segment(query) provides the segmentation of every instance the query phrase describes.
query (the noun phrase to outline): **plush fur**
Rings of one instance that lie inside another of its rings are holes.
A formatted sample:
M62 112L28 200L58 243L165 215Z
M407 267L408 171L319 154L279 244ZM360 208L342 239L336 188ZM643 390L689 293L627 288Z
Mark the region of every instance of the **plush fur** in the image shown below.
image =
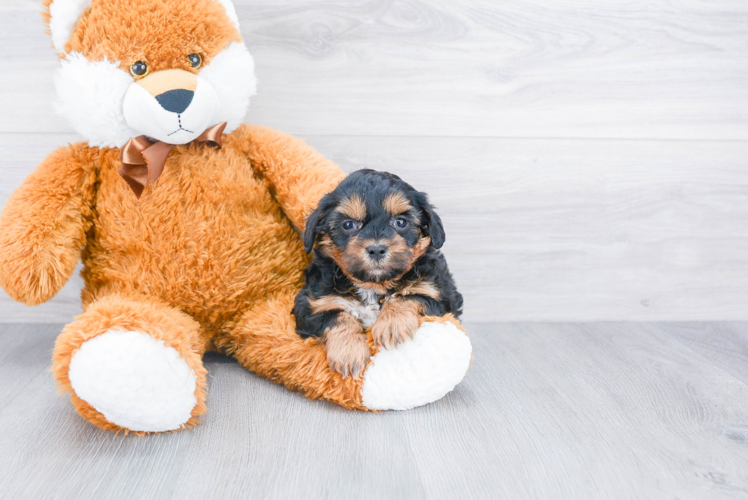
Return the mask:
M62 61L55 79L57 98L55 112L66 119L80 135L86 138L89 146L100 147L121 147L132 137L140 134L128 125L124 117L123 100L133 81L132 76L120 69L120 64L106 59L99 61L90 61L82 54L74 52L67 55Z
M229 0L90 0L46 0L48 22L62 62L58 85L61 112L87 140L54 150L9 198L0 216L0 286L14 299L32 306L49 300L64 286L80 258L83 263L83 313L61 331L54 349L52 370L62 392L68 392L78 413L102 429L143 433L191 427L206 410L206 373L201 356L212 349L235 356L246 368L313 398L324 398L351 409L369 409L362 401L366 391L377 409L423 403L425 394L440 394L455 386L452 380L436 381L431 374L436 366L464 372L465 356L443 355L449 344L437 338L458 336L463 345L466 341L463 333L443 329L407 352L422 352L422 363L414 366L413 390L390 400L378 385L391 384L399 363L410 363L414 355L389 354L387 365L373 380L344 378L329 368L323 346L297 335L291 310L309 260L299 233L320 199L345 177L339 168L299 140L271 129L240 123L255 89L253 62L239 34L235 13ZM155 141L180 114L212 127L228 121L221 145L174 139L160 178L146 185L139 199L120 175L122 146L130 137L148 133ZM131 371L126 360L106 366L110 348L132 341L122 352L137 362L140 352L171 357L188 384L175 390L178 406L149 415L146 400L167 393L174 379L160 379L157 365ZM146 132L136 116L128 122L127 113L159 110L165 125ZM218 99L214 106L191 107L201 84L210 85ZM147 62L147 74L130 73L135 62ZM129 109L124 95L136 92L140 103ZM182 109L173 106L174 95L184 99ZM90 401L75 392L77 385ZM195 404L188 413L184 405Z
M463 298L457 289L444 257L439 250L446 239L441 220L423 193L417 191L394 174L366 169L352 173L332 192L324 197L307 222L304 239L307 252L314 250L314 259L305 274L305 285L296 298L294 312L297 322L297 331L302 338L317 337L324 342L331 368L345 376L356 375L364 369L369 359L364 331L370 327L375 346L379 348L393 348L414 336L424 315L441 316L448 314L458 318L462 311Z

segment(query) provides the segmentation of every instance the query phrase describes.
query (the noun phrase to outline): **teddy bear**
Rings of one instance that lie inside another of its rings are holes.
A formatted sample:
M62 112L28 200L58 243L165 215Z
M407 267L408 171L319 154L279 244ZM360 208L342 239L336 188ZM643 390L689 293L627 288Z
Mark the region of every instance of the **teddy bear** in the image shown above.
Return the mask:
M313 399L324 399L352 410L408 409L440 399L465 377L472 356L469 338L454 318L425 318L413 338L393 349L372 350L371 360L362 375L344 378L329 367L322 344L297 335L291 310L309 260L301 239L305 218L345 174L302 141L269 128L242 123L256 88L254 62L240 34L237 14L230 0L44 0L44 16L61 64L56 76L57 110L85 140L53 151L10 196L0 216L0 286L15 300L32 306L51 299L69 279L80 259L83 264L82 312L56 338L51 369L61 391L68 392L78 414L101 429L141 433L173 431L194 426L206 409L206 371L201 358L210 350L235 357L247 369Z

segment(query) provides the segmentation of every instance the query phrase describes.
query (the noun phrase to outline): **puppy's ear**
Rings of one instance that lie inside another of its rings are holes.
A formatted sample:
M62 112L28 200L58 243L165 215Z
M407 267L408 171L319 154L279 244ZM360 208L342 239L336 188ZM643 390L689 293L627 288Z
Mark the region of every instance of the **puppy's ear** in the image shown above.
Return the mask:
M431 244L434 248L438 249L442 247L445 241L446 237L441 219L435 211L433 206L429 203L425 193L418 193L417 199L422 215L421 227L424 234L431 237Z
M314 244L318 236L326 231L327 217L330 211L335 205L334 200L327 194L320 202L317 208L311 213L306 222L303 238L303 242L304 248L307 253L311 253L314 247Z

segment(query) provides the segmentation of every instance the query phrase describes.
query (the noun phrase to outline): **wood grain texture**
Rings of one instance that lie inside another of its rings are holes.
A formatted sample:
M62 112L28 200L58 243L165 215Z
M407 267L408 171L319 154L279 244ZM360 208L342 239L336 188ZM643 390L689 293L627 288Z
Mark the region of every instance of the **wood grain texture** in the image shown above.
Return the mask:
M748 197L748 21L748 4L735 0L705 3L698 0L637 2L631 0L535 2L358 0L348 2L236 0L244 35L255 57L260 85L247 119L299 135L350 171L363 166L393 171L431 195L448 227L447 256L466 299L466 318L473 321L518 320L748 320ZM4 0L0 5L0 40L14 49L5 53L5 75L0 81L0 204L49 151L78 137L53 111L53 76L58 62L40 23L38 0ZM76 276L51 303L31 309L16 304L0 291L0 321L68 321L79 312L80 279Z
M748 156L748 142L710 142L451 138L309 137L306 141L349 171L366 167L394 171L421 190L428 192L444 221L448 238L444 250L459 287L466 297L465 318L470 321L573 320L748 320L748 170L743 163ZM74 135L1 134L0 149L9 153L0 158L0 177L6 181L0 189L0 204L31 169L55 146L75 139ZM6 321L69 321L80 311L78 276L50 303L35 309L14 304L6 295L0 296L0 311Z
M444 251L465 299L466 318L473 321L554 320L649 320L748 319L748 205L747 142L612 141L469 138L311 138L311 143L347 169L367 167L395 171L415 186L429 193L446 225L447 240Z
M748 493L748 383L723 368L738 361L748 365L747 323L690 323L668 324L597 323L585 324L468 324L476 357L465 381L443 400L408 412L354 413L323 402L313 402L253 375L226 357L209 356L209 410L201 425L190 431L139 438L103 432L82 421L65 398L57 397L47 368L54 339L62 325L0 325L0 341L21 353L0 360L0 389L4 397L0 420L0 490L6 498L154 499L181 498L350 498L354 499L561 498L666 498L703 499L744 498ZM731 352L693 346L684 341L684 331L700 338L731 339Z
M251 119L296 134L635 138L726 139L745 140L748 136L748 4L739 0L714 2L657 0L649 2L618 0L601 3L588 0L537 1L361 0L334 3L327 0L236 0L244 36L258 63L259 91L250 113ZM5 66L12 68L12 77L0 78L0 132L67 132L69 126L51 113L56 58L39 22L37 2L29 0L5 0L0 8L0 43L13 49L4 53Z

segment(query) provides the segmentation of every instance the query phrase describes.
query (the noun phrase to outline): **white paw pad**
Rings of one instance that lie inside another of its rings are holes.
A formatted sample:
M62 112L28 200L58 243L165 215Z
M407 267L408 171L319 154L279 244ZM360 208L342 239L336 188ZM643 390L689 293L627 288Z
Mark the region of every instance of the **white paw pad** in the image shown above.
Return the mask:
M166 346L163 340L158 340L144 333L133 331L116 331L112 330L85 342L74 355L70 363L69 378L76 395L91 405L112 423L134 431L160 432L178 429L190 419L192 410L197 403L195 395L196 377L194 373L174 348Z
M427 322L421 325L412 340L406 342L391 350L383 349L372 358L372 362L366 370L362 391L363 405L373 410L404 410L427 404L440 399L453 389L464 377L469 367L472 349L469 337L452 323Z

